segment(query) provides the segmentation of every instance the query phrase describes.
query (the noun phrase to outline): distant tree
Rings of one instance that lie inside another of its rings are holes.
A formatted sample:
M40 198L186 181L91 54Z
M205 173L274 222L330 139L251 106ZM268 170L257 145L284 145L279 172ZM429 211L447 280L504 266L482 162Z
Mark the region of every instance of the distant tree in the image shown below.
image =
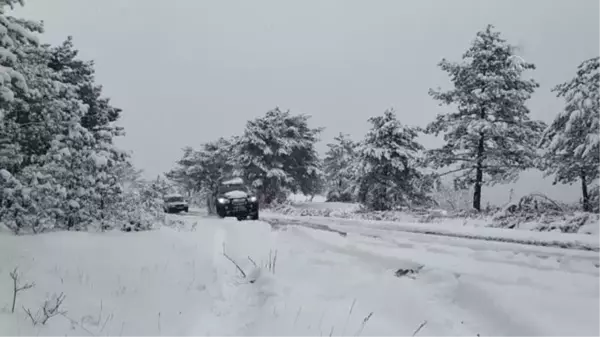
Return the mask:
M469 49L463 55L463 63L450 62L444 59L438 65L450 75L454 88L448 91L430 90L430 95L442 104L455 106L456 112L438 115L435 121L426 126L425 133L437 135L443 134L446 143L443 147L429 151L429 164L435 169L450 166L454 167L449 173L458 173L455 177L455 185L460 189L466 186L474 186L473 195L473 208L481 211L482 186L517 180L520 171L536 166L537 143L545 126L541 121L531 120L525 103L539 85L532 79L523 79L522 75L526 70L535 69L533 64L525 62L518 56L513 53L514 48L501 38L499 32L494 31L491 24L484 31L478 32L476 38Z
M327 193L327 201L331 201L350 202L354 200L352 192L352 189L355 178L353 173L356 163L356 151L357 143L349 139L347 134L341 133L334 138L334 142L326 145L329 148L325 155L324 164L324 169Z
M284 112L277 108L267 112L264 116L248 121L243 135L237 139L236 146L237 152L235 158L236 173L240 174L256 189L263 202L268 204L278 199L282 199L290 192L302 192L311 193L308 182L319 174L319 158L314 147L322 128L309 128L308 123L309 115L293 115L288 111Z
M215 141L202 144L199 150L195 150L190 147L185 148L183 157L177 163L177 167L166 174L167 177L177 183L185 189L194 193L201 193L205 195L216 188L219 179L224 176L231 174L233 170L234 143L232 139L220 138Z
M373 125L364 140L357 149L359 173L356 175L359 201L368 207L375 210L389 210L401 205L409 206L417 204L425 204L430 201L421 182L423 176L418 169L419 161L419 153L424 150L423 146L416 141L418 135L416 129L401 124L397 119L393 110L386 110L382 116L373 117L368 120Z
M578 180L581 184L583 209L590 212L593 208L588 190L590 185L599 178L600 156L599 138L600 130L599 124L600 116L599 98L600 82L600 57L584 60L578 67L576 77L570 81L559 85L552 89L560 97L564 98L566 103L564 110L557 115L553 122L544 132L540 145L545 150L543 166L546 175L554 175L554 184L559 183L571 184Z
M321 160L317 158L317 164L315 164L315 168L313 170L302 173L299 178L299 189L302 194L310 197L310 201L312 201L316 195L324 192L325 188L325 176L322 168L323 164Z

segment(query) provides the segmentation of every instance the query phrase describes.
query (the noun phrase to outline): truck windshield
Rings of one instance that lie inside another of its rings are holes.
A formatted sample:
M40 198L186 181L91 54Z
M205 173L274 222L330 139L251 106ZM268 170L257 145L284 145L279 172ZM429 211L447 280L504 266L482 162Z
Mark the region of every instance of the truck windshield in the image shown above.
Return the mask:
M184 201L183 197L179 196L171 196L173 197L168 197L166 198L166 202L182 202Z
M248 193L248 188L244 185L234 184L232 185L223 185L219 187L219 192L221 193L225 193L233 191L242 191Z

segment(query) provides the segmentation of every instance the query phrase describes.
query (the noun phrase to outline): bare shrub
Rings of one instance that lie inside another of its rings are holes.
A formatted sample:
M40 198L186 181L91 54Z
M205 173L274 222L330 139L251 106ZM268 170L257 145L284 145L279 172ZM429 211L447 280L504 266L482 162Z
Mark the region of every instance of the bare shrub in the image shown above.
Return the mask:
M58 294L60 295L53 294L51 298L45 300L43 306L33 315L30 309L23 308L31 320L34 326L40 324L45 325L49 319L58 315L65 315L67 311L60 310L60 306L61 306L66 296L62 293Z
M9 273L10 276L13 281L13 298L12 302L11 313L14 313L16 303L17 295L20 292L31 288L35 286L35 283L26 283L22 285L20 283L20 275L18 272L18 267L15 267L14 270Z

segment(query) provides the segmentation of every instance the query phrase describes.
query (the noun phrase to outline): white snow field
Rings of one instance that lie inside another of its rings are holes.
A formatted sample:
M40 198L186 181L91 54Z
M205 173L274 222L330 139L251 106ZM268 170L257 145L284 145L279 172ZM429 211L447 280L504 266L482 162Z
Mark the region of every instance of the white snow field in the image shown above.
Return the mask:
M140 233L87 233L61 232L19 237L0 232L0 335L363 335L510 335L599 335L598 252L400 232L382 229L377 235L348 231L342 234L320 229L307 228L305 224L275 217L267 218L268 222L212 218L195 209L188 214L169 217L183 221L178 225ZM34 326L23 308L29 308L34 316L46 299L62 293L66 296L60 310L65 312ZM15 267L19 268L21 286L34 281L36 286L17 293L15 313L11 313L13 286L9 273ZM247 274L245 278L223 254L223 250Z

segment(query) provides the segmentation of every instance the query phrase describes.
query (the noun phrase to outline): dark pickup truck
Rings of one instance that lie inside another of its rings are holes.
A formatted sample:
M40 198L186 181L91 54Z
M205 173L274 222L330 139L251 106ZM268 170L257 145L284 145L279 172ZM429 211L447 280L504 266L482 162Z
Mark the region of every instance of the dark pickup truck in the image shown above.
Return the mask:
M211 196L212 200L208 203L214 205L214 210L218 216L222 218L227 217L236 217L239 221L248 218L255 220L259 220L259 203L257 198L246 185L241 178L233 178L231 179L222 180Z

